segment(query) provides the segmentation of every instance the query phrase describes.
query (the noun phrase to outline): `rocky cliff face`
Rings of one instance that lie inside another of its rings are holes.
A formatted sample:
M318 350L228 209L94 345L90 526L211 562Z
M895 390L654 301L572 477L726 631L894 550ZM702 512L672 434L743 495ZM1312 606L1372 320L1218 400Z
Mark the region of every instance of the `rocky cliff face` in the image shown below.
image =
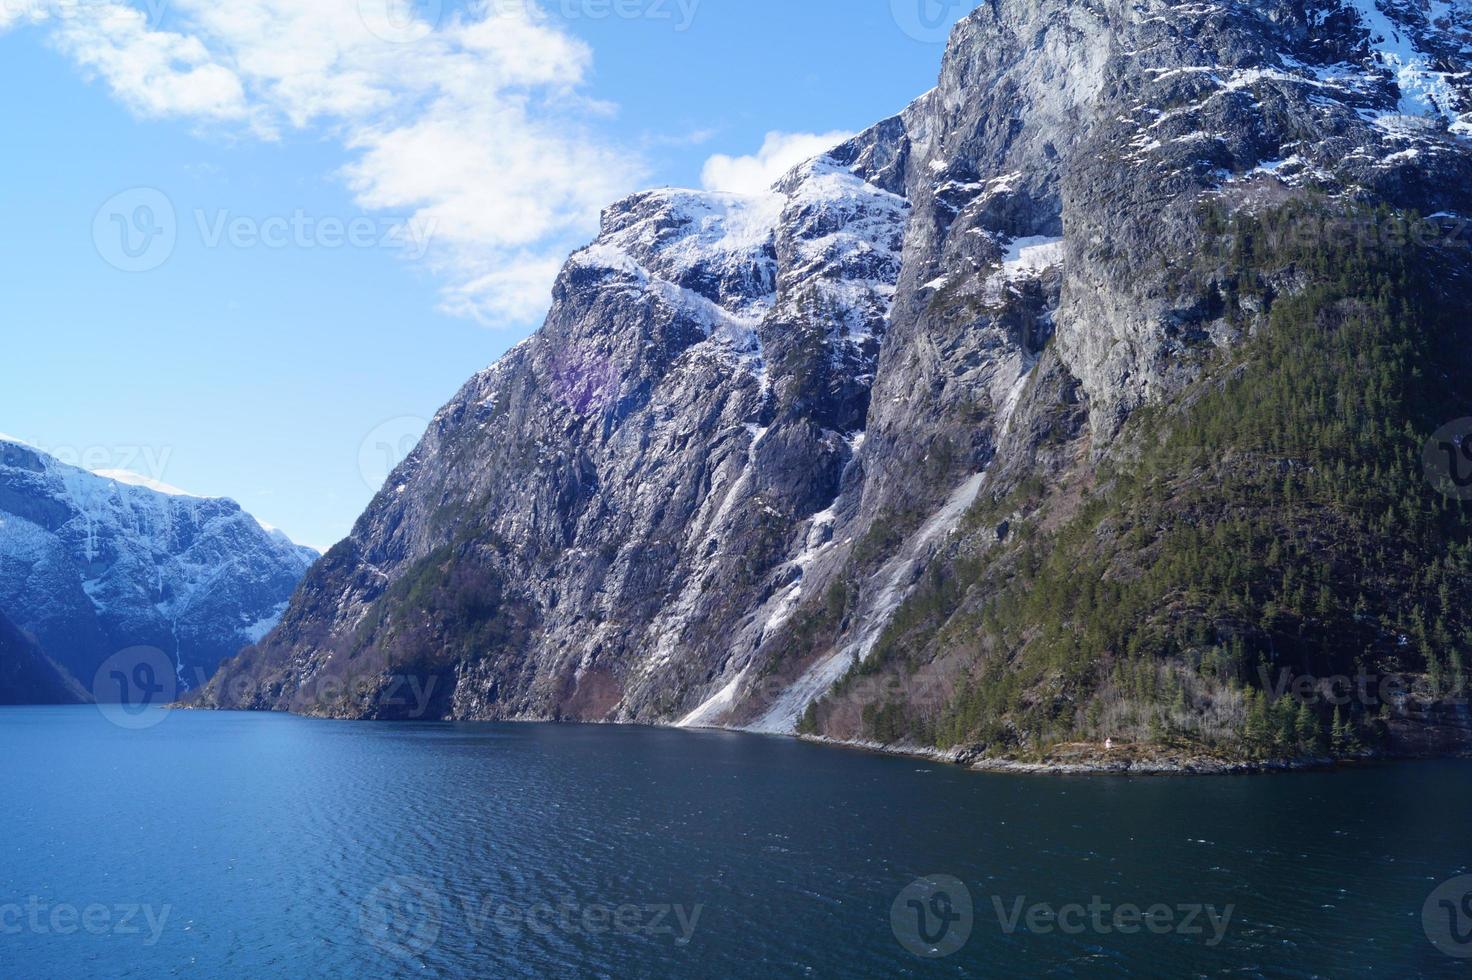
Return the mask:
M902 685L920 669L936 680L924 718L904 711L894 738L928 740L999 650L954 642L1017 575L1017 530L1052 536L1161 435L1136 431L1138 418L1192 404L1209 384L1242 375L1251 340L1271 330L1277 300L1306 293L1315 281L1306 261L1274 255L1245 270L1243 219L1292 213L1296 234L1322 235L1326 215L1437 215L1428 245L1456 266L1452 232L1472 209L1472 104L1464 74L1472 12L1460 4L1273 2L1178 5L999 0L955 28L937 87L896 117L794 171L766 195L747 198L669 190L638 195L607 210L598 240L567 263L544 329L462 389L343 543L305 580L280 628L221 672L204 696L206 703L369 717L398 714L384 693L406 675L435 682L423 713L458 718L561 718L732 726L874 738L875 706L814 708L870 669ZM957 561L973 571L938 616L916 604L959 575ZM1049 682L1024 670L1026 697L1053 698ZM923 621L898 659L892 636ZM1035 622L1018 643L1063 623Z
M191 688L209 678L222 660L265 635L283 613L288 599L317 554L265 529L233 501L177 496L119 482L64 464L29 446L0 440L0 609L85 685L105 659L126 647L154 646L173 659L181 686Z

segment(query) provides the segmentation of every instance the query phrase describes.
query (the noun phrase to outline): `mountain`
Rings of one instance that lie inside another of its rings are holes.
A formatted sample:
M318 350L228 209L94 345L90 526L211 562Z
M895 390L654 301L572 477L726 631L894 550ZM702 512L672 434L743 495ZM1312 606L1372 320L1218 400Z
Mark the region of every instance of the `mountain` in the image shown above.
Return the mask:
M101 663L121 649L154 646L174 661L180 686L195 687L211 676L221 660L262 637L275 624L316 553L293 544L279 532L268 531L231 500L195 498L73 468L27 445L0 439L0 610L85 685L90 683Z
M76 704L89 701L87 693L65 669L47 657L32 641L4 616L0 614L0 705Z
M1466 215L1472 215L1472 96L1466 76L1472 14L1464 4L1270 2L1181 5L998 0L956 26L934 91L751 198L663 189L609 207L598 238L562 269L544 328L462 389L342 543L307 576L278 628L221 670L202 703L336 716L621 721L793 732L978 758L1030 759L1119 739L1142 756L1302 757L1398 746L1409 703L1282 697L1278 677L1407 676L1443 685L1463 681L1472 623L1459 598L1472 584L1472 526L1462 501L1422 465L1427 439L1472 406ZM1454 743L1472 726L1443 726Z

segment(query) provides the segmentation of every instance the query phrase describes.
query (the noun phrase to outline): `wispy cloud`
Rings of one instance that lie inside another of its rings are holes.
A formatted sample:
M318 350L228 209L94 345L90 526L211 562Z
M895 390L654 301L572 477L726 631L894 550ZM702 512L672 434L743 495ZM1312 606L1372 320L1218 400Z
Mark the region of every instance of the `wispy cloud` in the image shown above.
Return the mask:
M38 24L50 33L52 43L135 114L150 118L182 118L271 140L289 131L320 131L336 139L345 151L340 175L365 209L396 212L433 231L430 264L444 279L444 308L489 323L522 325L544 311L560 259L595 230L599 208L636 187L646 174L640 156L596 134L596 123L616 110L588 95L592 51L551 22L533 2L475 5L480 14L448 14L433 23L405 18L402 0L175 0L155 10L112 0L87 0L63 5L31 7L20 14L0 2L0 29L19 21Z
M682 132L646 134L643 139L643 145L657 147L691 147L703 145L709 142L719 134L720 129L709 127L699 127Z
M100 77L133 111L147 116L198 115L230 120L243 119L249 114L244 88L236 73L214 61L212 54L196 37L151 29L143 11L114 4L90 4L78 8L79 14L61 17L56 35L58 46L90 74Z
M703 167L702 180L706 189L744 194L761 194L794 167L847 141L854 134L843 132L820 134L770 132L766 137L760 150L753 155L734 157L726 155L713 155Z

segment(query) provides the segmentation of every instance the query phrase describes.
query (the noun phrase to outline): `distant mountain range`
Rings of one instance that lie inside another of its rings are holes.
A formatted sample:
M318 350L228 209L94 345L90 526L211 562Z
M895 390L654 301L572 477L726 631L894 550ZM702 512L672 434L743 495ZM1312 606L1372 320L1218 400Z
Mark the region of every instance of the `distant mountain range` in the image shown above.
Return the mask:
M0 613L86 688L105 659L123 649L154 646L173 662L180 689L196 687L211 676L221 660L262 637L279 620L296 585L318 554L293 543L278 531L268 530L231 500L192 497L143 485L132 475L104 476L70 466L30 446L0 439ZM23 644L10 642L6 651L22 650Z

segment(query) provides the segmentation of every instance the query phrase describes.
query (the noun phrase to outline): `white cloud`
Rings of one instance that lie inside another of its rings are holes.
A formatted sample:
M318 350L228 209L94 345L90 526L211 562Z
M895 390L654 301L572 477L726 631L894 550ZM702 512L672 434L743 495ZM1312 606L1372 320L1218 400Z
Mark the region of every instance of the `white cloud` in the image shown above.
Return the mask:
M704 145L720 134L718 129L706 127L700 127L683 132L647 134L644 138L644 143L649 146L672 147L692 147Z
M91 75L100 76L120 99L134 111L144 116L192 115L223 119L243 119L247 114L245 92L239 77L231 70L214 62L211 54L197 38L151 29L142 11L115 3L82 6L80 14L59 19L55 42Z
M572 245L559 251L529 252L511 256L499 255L494 259L477 259L468 253L462 256L455 285L446 289L442 307L448 313L484 319L488 314L499 314L511 319L525 321L546 309L550 287L567 257L578 246Z
M853 134L844 132L814 134L769 132L760 150L755 155L736 157L721 155L712 156L704 165L702 179L705 189L742 194L761 194L789 171L805 161L830 150L852 138Z
M479 16L445 13L432 22L404 20L405 0L170 0L160 19L120 0L80 0L27 18L45 23L55 45L141 117L174 117L245 131L269 140L288 130L319 130L337 139L347 155L340 173L362 208L403 217L434 234L427 261L445 279L444 308L488 322L522 326L547 307L551 281L566 254L596 231L599 209L636 187L645 175L640 158L594 133L594 124L613 110L584 93L593 55L588 47L554 25L532 1L473 5Z

